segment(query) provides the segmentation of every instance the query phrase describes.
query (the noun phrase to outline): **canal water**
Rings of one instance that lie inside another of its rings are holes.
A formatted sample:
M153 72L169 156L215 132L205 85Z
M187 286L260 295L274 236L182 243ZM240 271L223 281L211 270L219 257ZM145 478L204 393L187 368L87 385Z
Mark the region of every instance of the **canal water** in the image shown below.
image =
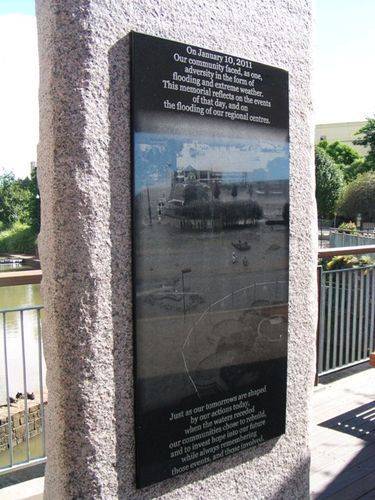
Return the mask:
M21 324L20 312L10 312L5 314L6 339L8 371L9 395L14 398L17 392L24 393L24 381ZM26 390L30 393L34 392L37 397L39 396L39 357L38 320L36 310L23 312L26 377ZM0 287L0 310L42 305L40 290L40 285L19 285L21 286ZM0 314L0 410L5 409L6 399L4 340L3 315ZM31 459L42 455L41 435L30 439L30 445ZM16 463L26 460L26 452L24 443L14 447L14 458ZM18 264L0 264L0 271L11 271L24 270L25 266ZM0 469L9 463L8 452L0 453ZM43 359L42 366L42 374L44 390L46 390L45 381L45 365Z

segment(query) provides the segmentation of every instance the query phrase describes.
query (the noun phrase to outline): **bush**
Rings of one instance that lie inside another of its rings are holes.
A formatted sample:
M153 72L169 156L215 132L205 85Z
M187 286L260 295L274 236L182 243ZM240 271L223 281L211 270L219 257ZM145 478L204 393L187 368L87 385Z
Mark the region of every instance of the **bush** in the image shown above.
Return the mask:
M375 172L367 172L360 175L352 182L347 186L338 204L338 214L349 219L355 219L359 212L362 216L362 221L371 222L375 221Z
M28 225L17 222L9 229L0 232L0 252L5 253L21 253L34 254L36 249L36 239L37 235L34 229Z
M347 255L343 256L336 256L326 263L322 262L323 267L328 270L336 270L343 269L358 268L372 265L374 262L370 257L366 256L362 256L360 257L352 255Z
M345 222L340 224L338 228L338 231L342 233L355 234L358 232L356 224L354 222L350 221L351 222Z

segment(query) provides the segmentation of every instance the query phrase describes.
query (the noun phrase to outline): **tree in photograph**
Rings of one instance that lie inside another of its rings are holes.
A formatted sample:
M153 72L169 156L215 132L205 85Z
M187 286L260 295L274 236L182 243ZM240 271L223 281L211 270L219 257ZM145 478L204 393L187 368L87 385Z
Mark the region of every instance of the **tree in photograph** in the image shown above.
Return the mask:
M358 214L361 214L363 221L370 222L375 222L375 171L360 174L352 183L348 184L339 202L337 213L349 220L355 220Z
M213 195L215 199L218 199L220 197L221 191L220 185L216 180L213 185Z
M343 190L344 184L343 174L331 158L322 148L316 147L315 152L316 191L316 197L319 217L331 218L336 212L336 206L339 198Z
M282 214L283 219L287 224L289 221L289 203L285 203L283 207Z
M234 198L236 198L238 194L238 189L236 184L234 184L231 191L231 196Z
M186 186L184 192L184 202L185 204L189 204L193 202L204 201L208 200L208 195L206 190L205 189L201 184L197 183L191 183Z

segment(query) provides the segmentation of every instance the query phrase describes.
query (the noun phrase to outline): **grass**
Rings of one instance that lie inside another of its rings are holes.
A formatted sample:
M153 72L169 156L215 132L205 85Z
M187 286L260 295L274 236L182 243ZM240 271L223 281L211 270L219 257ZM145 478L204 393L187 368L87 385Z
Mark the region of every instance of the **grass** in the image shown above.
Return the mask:
M26 224L17 222L10 228L0 232L0 253L21 253L34 254L36 247L36 240L37 236L32 228Z

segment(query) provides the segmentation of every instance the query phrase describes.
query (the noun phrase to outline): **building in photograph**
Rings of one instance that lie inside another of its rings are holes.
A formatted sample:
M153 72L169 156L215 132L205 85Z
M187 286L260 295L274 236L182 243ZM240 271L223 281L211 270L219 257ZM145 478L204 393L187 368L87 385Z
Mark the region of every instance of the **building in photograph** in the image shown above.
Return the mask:
M185 183L191 181L198 181L207 184L213 181L220 181L222 177L222 172L218 172L213 170L194 168L191 164L186 167L178 170L175 177L177 183Z

